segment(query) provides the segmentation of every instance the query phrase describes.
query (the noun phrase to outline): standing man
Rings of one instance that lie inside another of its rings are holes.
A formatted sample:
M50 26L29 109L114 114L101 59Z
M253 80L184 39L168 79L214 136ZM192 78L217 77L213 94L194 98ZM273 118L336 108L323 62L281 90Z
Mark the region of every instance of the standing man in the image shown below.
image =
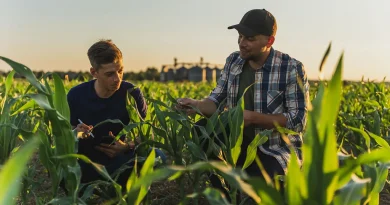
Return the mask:
M186 98L178 99L179 109L186 109L186 106L193 106L199 109L203 115L210 116L217 111L217 107L226 107L220 104L225 100L228 109L236 106L239 99L244 96L245 109L243 114L244 124L242 152L237 164L239 167L244 164L248 145L261 130L275 128L274 122L300 134L288 136L301 161L302 133L305 127L307 118L307 108L309 97L309 86L303 64L299 61L282 52L275 50L272 46L274 42L277 29L277 24L273 15L265 9L255 9L247 12L238 24L228 27L228 29L236 29L238 33L239 52L234 52L228 57L220 78L216 86L207 98L200 100ZM259 147L257 153L266 171L271 177L285 174L290 157L290 150L279 133L275 131L266 143ZM245 170L252 176L261 176L261 173L255 162ZM194 110L187 109L188 114L194 113ZM252 85L243 96L244 90Z
M104 165L109 173L111 174L121 166L133 158L135 145L133 141L129 141L123 138L115 141L110 145L114 138L123 128L122 124L107 123L94 128L91 135L91 129L98 123L108 119L118 119L125 125L130 122L129 114L126 108L127 95L132 96L135 100L138 111L140 117L145 118L147 113L147 106L144 98L139 88L137 88L131 83L122 80L124 68L122 54L118 47L110 40L100 40L91 46L88 51L88 57L91 65L90 72L95 79L81 84L74 87L68 93L67 98L70 110L71 125L79 132L83 133L83 137L79 139L78 148L78 153L86 156L94 162ZM100 179L100 176L91 165L87 164L80 160L79 162L82 174L81 182L84 183ZM118 182L124 188L131 170L127 170L118 178Z

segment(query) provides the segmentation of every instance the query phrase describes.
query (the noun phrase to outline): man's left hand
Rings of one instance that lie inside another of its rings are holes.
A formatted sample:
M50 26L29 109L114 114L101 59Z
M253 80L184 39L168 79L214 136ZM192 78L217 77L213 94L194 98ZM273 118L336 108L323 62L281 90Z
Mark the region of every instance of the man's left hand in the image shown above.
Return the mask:
M129 150L132 148L134 148L134 143L130 144L128 144L119 139L117 140L116 140L111 144L102 143L98 146L95 146L95 150L96 149L104 153L108 156L112 158ZM109 136L111 136L114 140L115 138L115 136L111 133L113 132L109 132ZM132 144L133 146L133 147L131 146Z

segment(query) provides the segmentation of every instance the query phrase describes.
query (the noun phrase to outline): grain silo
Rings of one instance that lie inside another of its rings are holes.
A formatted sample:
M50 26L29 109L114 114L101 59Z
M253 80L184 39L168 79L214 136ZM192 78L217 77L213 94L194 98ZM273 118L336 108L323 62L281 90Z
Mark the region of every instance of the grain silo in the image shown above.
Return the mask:
M205 67L206 73L206 80L210 82L214 82L216 79L216 70L212 68L211 68L208 66Z
M218 81L218 79L219 79L223 69L221 69L217 67L214 68L216 77L216 81Z
M176 79L178 81L183 81L188 80L188 70L184 65L182 66L176 70L175 80Z
M196 82L200 82L205 81L206 74L206 70L202 68L197 65L191 67L188 72L188 77L189 81Z

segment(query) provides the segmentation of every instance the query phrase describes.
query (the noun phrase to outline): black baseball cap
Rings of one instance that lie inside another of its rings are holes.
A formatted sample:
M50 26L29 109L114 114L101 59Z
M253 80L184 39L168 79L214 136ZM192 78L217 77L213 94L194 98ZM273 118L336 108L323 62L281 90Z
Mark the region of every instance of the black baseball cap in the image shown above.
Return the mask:
M264 9L255 9L248 11L242 18L239 24L233 25L228 27L228 29L236 29L237 31L245 36L253 36L261 34L263 35L270 36L275 36L276 34L277 29L277 25L276 21L274 17L271 13Z

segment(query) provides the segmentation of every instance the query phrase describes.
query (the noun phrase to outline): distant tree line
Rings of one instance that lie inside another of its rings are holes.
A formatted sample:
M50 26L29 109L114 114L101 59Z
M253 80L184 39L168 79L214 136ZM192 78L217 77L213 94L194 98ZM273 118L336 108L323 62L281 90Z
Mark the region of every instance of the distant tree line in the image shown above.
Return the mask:
M154 67L150 67L145 70L147 71L133 72L125 72L123 78L124 80L135 81L149 80L150 81L160 81L160 72ZM66 75L69 80L76 80L85 81L90 80L93 78L91 74L90 73L86 71L82 72L81 71L77 72L71 71L66 72L60 71L55 71L51 73L57 73L64 80ZM33 71L33 72L37 78L41 78L44 74L50 73L49 72L37 71ZM317 86L319 81L317 80L309 80L310 85L315 87ZM355 81L343 80L343 84L346 85L353 83L359 82L360 81ZM0 76L7 76L9 72L5 72L0 70ZM24 78L21 76L17 73L15 73L14 78ZM386 84L390 86L390 82L386 80ZM369 79L364 79L365 83ZM380 81L374 81L377 82L382 82Z
M159 81L160 77L160 73L159 72L156 68L152 67L146 69L146 71L134 72L125 72L123 78L123 79L127 80L138 81L146 80L155 81ZM80 72L69 71L65 72L61 71L54 71L51 73L57 73L64 80L66 75L69 80L79 80L83 81L90 80L92 79L92 75L88 72L87 71L83 72L79 71ZM37 78L40 78L45 74L50 72L37 71L33 71L33 72ZM3 76L8 76L6 75L10 72L6 72L0 71L0 75ZM16 73L15 72L14 78L23 78L23 77Z

